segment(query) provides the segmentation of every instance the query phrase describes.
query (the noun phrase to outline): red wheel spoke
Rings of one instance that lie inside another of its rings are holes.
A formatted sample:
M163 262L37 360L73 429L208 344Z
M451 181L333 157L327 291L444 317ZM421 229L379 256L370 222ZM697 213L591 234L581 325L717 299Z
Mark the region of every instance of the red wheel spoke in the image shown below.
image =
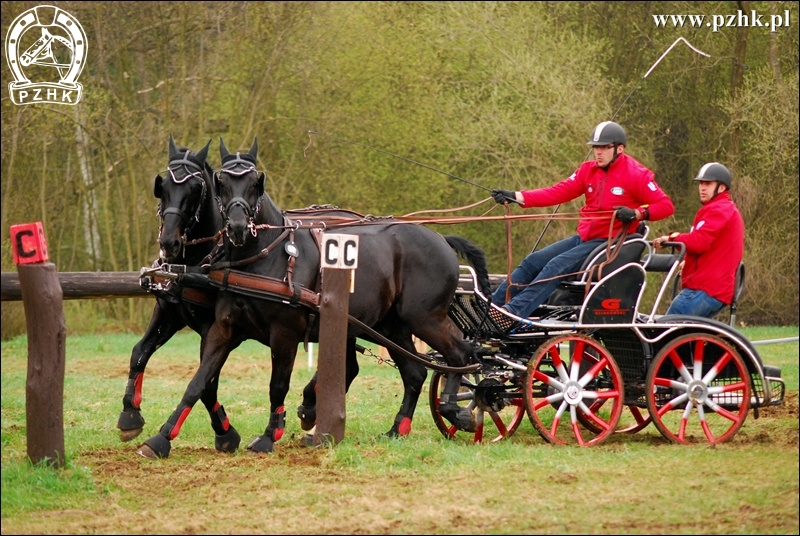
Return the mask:
M644 416L639 408L635 406L629 406L630 412L637 424L643 424L649 421L649 415L646 417Z
M733 422L737 421L739 417L735 414L714 402L709 399L706 403L712 411L719 415L728 419Z
M600 374L602 370L606 368L608 362L606 358L604 358L596 362L596 363L578 382L583 386L587 385L591 380L595 378Z
M684 393L678 397L671 400L656 411L659 416L663 416L666 412L674 409L678 407L688 399L688 395Z
M705 345L705 341L701 339L698 339L695 344L694 351L694 370L693 379L700 379L702 376L702 372L703 358Z
M496 426L499 432L502 437L506 437L508 435L508 431L505 424L502 419L498 413L493 411L488 411L489 415Z
M584 405L586 404L581 404L580 407L584 412L583 414L588 418L595 424L603 430L608 430L609 428L608 423L591 411L592 410Z
M704 382L709 383L719 375L724 369L731 359L733 359L733 355L729 352L725 352L718 361L714 364L706 375L703 379Z
M557 369L564 366L560 356L559 350L557 345L553 345L548 349L548 353L551 358L555 368Z
M577 441L579 446L585 446L585 443L583 439L579 425L577 420L573 420L572 425L572 430L575 437Z
M580 367L581 363L584 353L585 344L583 340L579 340L575 342L575 347L572 356L571 368L570 373L570 380L576 381L578 379L578 375L580 371Z
M595 391L597 399L603 399L622 398L622 393L617 390L608 389L610 390Z
M674 349L669 353L669 358L678 371L687 383L691 382L692 378L687 369L681 358Z
M537 380L541 381L549 386L558 389L563 389L563 384L551 376L544 373L539 370L533 371L533 377Z

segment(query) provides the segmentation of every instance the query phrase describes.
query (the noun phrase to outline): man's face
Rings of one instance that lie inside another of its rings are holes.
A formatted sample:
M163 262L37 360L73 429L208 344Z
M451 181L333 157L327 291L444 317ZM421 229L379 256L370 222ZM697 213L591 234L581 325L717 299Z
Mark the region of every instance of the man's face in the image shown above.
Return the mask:
M602 146L593 146L593 150L596 162L597 162L598 166L602 168L610 164L614 157L615 148L613 144Z
M715 194L717 189L718 183L717 181L704 181L700 180L702 181L698 181L699 196L702 204L706 204L708 202L713 198Z

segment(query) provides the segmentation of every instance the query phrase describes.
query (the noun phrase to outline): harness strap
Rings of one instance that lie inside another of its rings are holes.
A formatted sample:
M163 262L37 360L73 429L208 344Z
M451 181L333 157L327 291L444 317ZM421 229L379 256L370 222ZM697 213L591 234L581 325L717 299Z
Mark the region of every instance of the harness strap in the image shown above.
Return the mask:
M208 277L212 285L222 289L251 295L255 294L270 297L276 297L306 306L316 310L319 306L320 295L299 285L295 285L296 291L290 290L286 282L274 278L225 268L227 269L216 269L209 272ZM295 302L295 296L300 293Z
M210 267L211 270L230 268L241 266L253 263L260 259L265 257L281 243L290 233L291 229L285 229L274 241L254 256L236 261L217 262Z

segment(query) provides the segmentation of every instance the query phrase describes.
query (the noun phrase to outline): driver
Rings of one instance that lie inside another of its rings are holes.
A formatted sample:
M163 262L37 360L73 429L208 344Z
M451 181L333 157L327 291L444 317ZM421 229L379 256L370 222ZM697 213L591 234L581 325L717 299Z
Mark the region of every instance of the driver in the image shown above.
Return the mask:
M605 121L595 127L587 144L592 147L594 159L586 161L569 177L552 186L533 190L516 191L497 189L492 190L492 196L497 203L515 202L524 207L546 207L571 201L583 195L585 200L576 234L527 255L511 275L512 286L510 302L505 302L508 281L504 280L492 295L492 311L501 306L504 311L522 318L529 317L550 295L558 286L563 275L575 272L595 247L608 239L613 210L617 221L613 222L613 234L617 233L623 225L628 225L628 233L634 233L640 221L648 220L657 221L671 216L675 210L671 200L655 181L653 172L626 153L626 132L617 122Z

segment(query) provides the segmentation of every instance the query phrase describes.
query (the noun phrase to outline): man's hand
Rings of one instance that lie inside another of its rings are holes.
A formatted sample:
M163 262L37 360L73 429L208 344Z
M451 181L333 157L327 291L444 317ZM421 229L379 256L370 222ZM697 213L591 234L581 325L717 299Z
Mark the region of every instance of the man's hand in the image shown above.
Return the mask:
M669 238L668 236L662 236L653 240L653 247L657 250L662 248L662 244L670 239Z
M616 219L617 219L624 223L630 223L636 220L636 210L627 207L619 206L614 208L616 212L615 215Z
M660 249L663 247L663 243L668 241L673 242L679 234L678 232L674 232L667 236L662 236L657 238L653 240L653 245L655 249Z
M492 189L491 194L495 201L499 204L503 204L507 202L512 202L522 204L517 200L515 191L500 189Z

